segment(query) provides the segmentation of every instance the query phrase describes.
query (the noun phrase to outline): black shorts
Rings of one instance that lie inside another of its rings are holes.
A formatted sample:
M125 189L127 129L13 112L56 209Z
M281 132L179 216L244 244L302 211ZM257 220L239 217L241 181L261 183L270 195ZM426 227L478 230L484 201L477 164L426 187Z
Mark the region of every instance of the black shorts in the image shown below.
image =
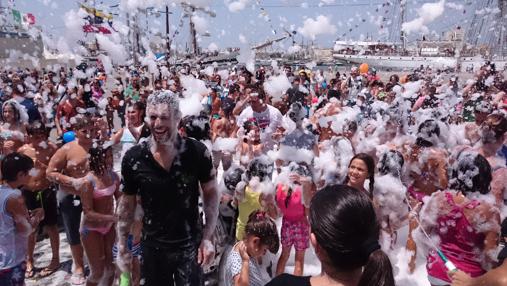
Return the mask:
M39 208L43 208L44 212L44 219L41 221L40 226L52 226L57 224L57 216L58 214L57 209L56 190L54 187L50 187L47 189L38 191L34 191L22 190L26 205L28 210L33 210Z
M58 202L61 216L69 245L78 245L81 243L80 236L80 227L82 208L81 202L79 196L74 195L65 193L59 191L57 192L62 193L58 195Z
M173 285L203 286L204 284L202 267L197 262L197 256L198 246L191 244L165 248L152 246L142 242L141 243L143 263L141 265L141 275L145 282L144 286Z

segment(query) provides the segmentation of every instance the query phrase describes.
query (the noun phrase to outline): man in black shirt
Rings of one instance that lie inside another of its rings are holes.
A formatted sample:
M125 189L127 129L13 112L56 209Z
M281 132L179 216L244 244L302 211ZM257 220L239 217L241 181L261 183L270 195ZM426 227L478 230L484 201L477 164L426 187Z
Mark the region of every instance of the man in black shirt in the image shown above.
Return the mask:
M147 115L152 135L148 139L133 147L126 153L122 161L123 195L120 201L118 230L119 242L119 254L118 265L123 272L130 272L130 257L127 247L127 239L134 216L136 201L136 194L140 196L144 213L142 243L143 258L142 273L146 285L203 285L201 265L208 263L213 256L214 249L211 239L216 223L218 212L218 196L214 170L210 153L203 144L191 138L182 138L176 130L181 116L177 97L165 92L159 92L150 96L147 101ZM199 186L202 190L206 223L203 230L198 210Z

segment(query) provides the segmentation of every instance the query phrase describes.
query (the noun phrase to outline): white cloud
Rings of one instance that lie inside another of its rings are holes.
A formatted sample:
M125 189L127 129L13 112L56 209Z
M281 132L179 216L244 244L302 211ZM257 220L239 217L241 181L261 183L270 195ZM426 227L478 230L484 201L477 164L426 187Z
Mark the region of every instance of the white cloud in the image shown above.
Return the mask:
M298 32L304 36L313 40L315 40L316 36L323 34L336 34L337 30L336 26L331 23L329 18L320 14L316 19L309 18L304 21L303 27L298 27Z
M411 21L402 24L402 30L409 34L415 32L428 33L429 31L427 25L442 15L445 9L445 0L440 0L439 2L431 3L425 3L419 8L417 12L419 17Z

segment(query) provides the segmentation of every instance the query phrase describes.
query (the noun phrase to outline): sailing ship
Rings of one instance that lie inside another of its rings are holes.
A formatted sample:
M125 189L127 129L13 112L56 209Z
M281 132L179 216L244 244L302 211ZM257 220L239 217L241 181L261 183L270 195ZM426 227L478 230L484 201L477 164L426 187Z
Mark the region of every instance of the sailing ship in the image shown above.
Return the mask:
M392 41L352 41L336 40L333 55L334 59L344 63L358 64L365 63L374 67L389 69L411 69L429 66L436 69L449 70L472 70L478 68L486 61L494 62L499 70L507 68L507 40L505 30L507 23L507 4L505 0L480 0L467 3L469 5L475 5L472 9L474 13L472 20L465 28L458 26L446 34L443 39L439 41L422 39L409 46L407 42L407 36L401 27L404 21L407 1L402 0L392 5L393 10L399 8L398 21L393 21L397 26L390 30L395 32L399 31L399 40L391 34ZM486 16L479 11L495 11Z

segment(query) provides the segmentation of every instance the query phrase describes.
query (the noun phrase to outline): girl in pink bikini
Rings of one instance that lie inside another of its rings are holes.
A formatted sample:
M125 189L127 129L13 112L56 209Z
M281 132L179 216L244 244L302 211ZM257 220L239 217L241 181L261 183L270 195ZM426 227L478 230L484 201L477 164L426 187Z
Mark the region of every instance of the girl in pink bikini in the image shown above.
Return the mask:
M115 268L113 263L112 252L113 245L115 241L115 230L114 225L117 220L114 210L114 199L119 197L119 187L120 181L118 175L113 172L113 155L111 147L103 148L99 147L90 149L89 153L90 155L89 163L90 171L83 179L83 184L81 198L83 209L83 215L81 223L81 238L85 253L89 260L90 274L87 279L87 285L98 285L99 282L104 281L106 285L112 285L114 278L114 274Z
M495 257L491 256L495 253L500 225L500 218L498 209L493 206L494 198L490 203L479 196L489 194L492 177L490 164L482 155L474 152L463 152L452 167L450 185L450 190L440 191L432 195L421 211L421 225L429 234L438 236L439 243L436 247L461 271L466 273L473 277L479 276L485 273L487 268L492 267ZM444 261L437 253L435 249L431 249L427 258L428 279L433 286L450 285L451 281Z

